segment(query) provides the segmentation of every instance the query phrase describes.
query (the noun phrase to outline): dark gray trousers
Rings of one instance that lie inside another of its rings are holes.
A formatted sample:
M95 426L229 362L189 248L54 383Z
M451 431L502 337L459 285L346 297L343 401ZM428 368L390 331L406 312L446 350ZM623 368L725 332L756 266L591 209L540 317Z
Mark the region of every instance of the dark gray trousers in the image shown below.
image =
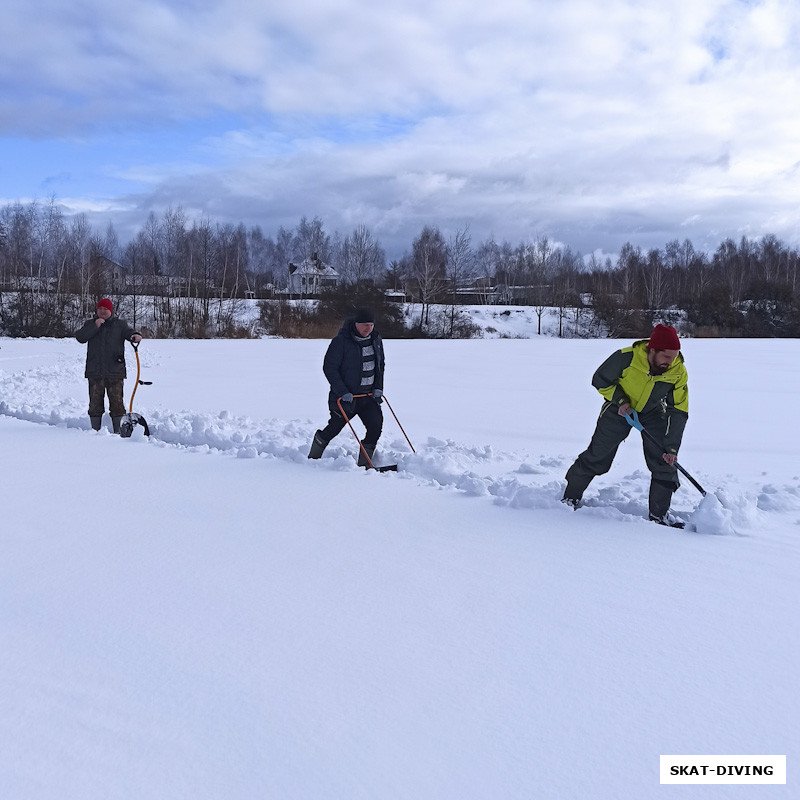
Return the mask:
M617 406L607 402L603 406L593 435L588 448L580 454L566 473L567 485L564 497L579 500L594 477L607 473L611 467L619 446L633 430L625 418L618 414ZM662 458L664 450L646 437L642 437L644 455L647 466L651 473L649 508L651 514L662 517L669 509L672 494L680 485L676 468L668 465ZM645 429L659 441L664 440L666 423L659 412L639 418Z
M110 379L89 379L89 406L88 413L90 417L102 417L105 410L105 394L108 393L109 407L109 412L112 417L122 417L126 412L123 396L123 387L124 379L120 378Z

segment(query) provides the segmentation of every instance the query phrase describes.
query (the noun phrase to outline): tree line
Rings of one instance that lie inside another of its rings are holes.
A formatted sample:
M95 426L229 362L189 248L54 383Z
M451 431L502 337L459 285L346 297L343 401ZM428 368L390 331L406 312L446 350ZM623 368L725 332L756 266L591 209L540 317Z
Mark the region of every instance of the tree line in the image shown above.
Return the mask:
M207 219L189 221L181 208L171 208L159 216L152 212L130 241L122 245L112 224L101 233L92 228L85 214L66 218L53 198L49 202L15 203L0 207L0 327L8 335L67 335L75 321L91 313L99 296L115 296L133 316L145 313L157 336L245 335L236 326L236 297L291 299L291 268L315 258L339 273L338 296L356 296L377 292L418 304L419 314L412 324L422 334L435 325L442 336L464 335L462 304L484 303L517 304L534 307L540 320L546 309L557 309L559 335L637 336L645 333L654 319L677 321L688 334L711 336L800 336L800 293L797 280L799 251L770 234L759 239L724 240L712 254L697 250L689 239L646 250L626 242L615 259L583 256L569 246L541 236L515 245L490 239L474 242L468 225L446 235L435 225L425 225L402 257L389 262L379 241L364 224L345 234L327 232L321 219L303 217L295 228L280 227L275 235L266 235L261 227L216 223ZM265 320L275 314L265 309Z

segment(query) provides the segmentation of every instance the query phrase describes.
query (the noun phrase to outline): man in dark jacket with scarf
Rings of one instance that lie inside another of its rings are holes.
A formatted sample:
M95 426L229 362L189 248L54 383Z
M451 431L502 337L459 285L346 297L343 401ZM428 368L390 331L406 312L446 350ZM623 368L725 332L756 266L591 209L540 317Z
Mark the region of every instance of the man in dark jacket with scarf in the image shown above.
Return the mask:
M98 301L95 317L84 324L75 334L77 341L87 344L87 352L85 376L89 384L89 416L93 430L100 430L102 417L105 410L105 394L108 393L109 409L114 433L119 433L121 419L125 412L123 393L123 383L126 376L126 368L124 346L126 341L141 342L141 334L130 327L128 323L113 314L113 305L110 299L105 298Z
M680 483L675 465L688 415L688 378L677 333L673 327L659 324L654 329L649 340L642 340L611 355L595 372L592 383L605 399L589 448L581 453L566 474L567 485L562 502L577 508L584 492L593 478L609 471L619 446L632 430L625 416L636 410L643 427L663 446L659 446L643 436L644 457L651 474L649 497L649 520L666 525L681 525L667 516L672 496Z
M374 327L374 316L369 309L359 308L353 317L345 321L340 330L330 343L323 361L323 371L330 385L328 401L330 420L324 429L315 432L308 458L319 459L330 441L341 432L347 422L340 412L336 400L341 400L342 407L348 419L358 416L366 427L366 432L361 444L371 460L382 430L383 417L381 409L385 362L382 339ZM370 467L363 451L359 449L358 466Z

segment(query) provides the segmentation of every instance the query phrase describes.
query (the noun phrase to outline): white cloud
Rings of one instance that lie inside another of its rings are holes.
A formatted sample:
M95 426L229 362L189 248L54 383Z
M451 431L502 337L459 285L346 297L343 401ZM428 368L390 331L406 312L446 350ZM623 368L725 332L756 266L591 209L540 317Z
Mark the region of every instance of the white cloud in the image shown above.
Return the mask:
M721 235L773 225L777 234L796 241L800 54L794 46L800 32L800 5L792 0L679 0L662 4L633 1L549 0L334 2L299 0L284 5L234 0L216 2L149 2L125 6L93 0L77 5L45 0L34 5L12 0L3 23L8 43L0 70L0 130L11 136L63 138L128 127L147 132L196 118L199 138L181 163L164 163L156 148L149 159L115 168L134 182L134 209L178 204L247 223L293 224L300 215L321 215L331 228L364 222L406 244L423 224L458 225L471 220L474 233L519 239L542 232L586 250L614 250L627 238ZM225 113L241 121L222 136L206 137L204 123Z

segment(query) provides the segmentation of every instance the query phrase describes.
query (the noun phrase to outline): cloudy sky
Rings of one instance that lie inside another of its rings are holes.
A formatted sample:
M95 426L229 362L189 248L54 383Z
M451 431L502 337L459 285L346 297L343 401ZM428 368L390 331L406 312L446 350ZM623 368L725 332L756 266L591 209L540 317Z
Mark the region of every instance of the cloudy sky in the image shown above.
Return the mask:
M267 234L319 215L329 232L367 224L392 257L401 255L426 223L449 233L469 225L475 243L490 236L516 244L543 234L583 252L615 253L625 241L656 248L675 238L691 238L696 246L712 250L722 238L771 234L800 244L800 2L795 0L471 0L144 0L128 3L105 0L4 0L0 40L0 203L55 198L70 213L84 210L101 230L112 220L124 241L154 211L180 206L190 218L260 225Z

